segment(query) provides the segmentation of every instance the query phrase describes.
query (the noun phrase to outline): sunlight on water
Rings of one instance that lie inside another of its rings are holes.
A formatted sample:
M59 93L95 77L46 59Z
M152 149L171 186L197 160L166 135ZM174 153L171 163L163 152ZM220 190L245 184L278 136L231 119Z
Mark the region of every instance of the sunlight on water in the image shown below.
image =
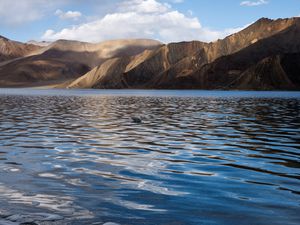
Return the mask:
M54 212L75 221L83 220L87 223L99 221L113 221L123 224L216 224L238 224L242 220L246 224L296 224L300 219L300 94L296 92L236 92L172 91L100 91L76 90L64 91L24 90L2 89L0 93L0 208L25 211L45 211ZM131 117L141 117L141 123L135 123ZM23 90L26 94L20 95Z

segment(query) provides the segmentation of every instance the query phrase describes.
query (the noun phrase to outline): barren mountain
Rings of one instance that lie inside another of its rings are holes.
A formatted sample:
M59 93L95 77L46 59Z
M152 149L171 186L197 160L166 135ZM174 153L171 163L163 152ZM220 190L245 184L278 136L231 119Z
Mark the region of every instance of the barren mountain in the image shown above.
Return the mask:
M138 39L136 40L119 40L109 41L97 44L75 41L59 40L43 48L39 47L32 56L22 57L7 63L4 62L4 65L0 66L0 86L33 86L41 84L51 84L63 82L70 79L78 78L96 66L100 65L108 59L116 57L122 57L131 56L142 52L147 49L155 49L161 46L161 43L153 40Z
M252 66L242 73L235 81L228 86L237 89L244 89L261 90L284 89L291 89L296 88L297 83L293 83L289 76L285 71L281 59L283 58L279 55L266 58L260 61L256 64Z
M0 36L0 62L7 61L5 60L10 60L15 58L22 57L29 55L40 48L40 47L35 45L29 44L24 44L19 42L13 41L10 40L4 37Z
M195 83L195 77L189 75L201 69L205 64L213 62L223 56L227 56L237 52L255 44L257 42L273 36L288 29L289 29L299 23L299 18L286 19L272 20L263 18L246 28L245 29L222 40L206 44L204 43L199 47L194 47L194 53L190 54L178 61L173 65L160 73L159 76L150 82L152 88L210 88L207 86L205 87L200 84ZM298 39L300 36L294 35L290 39ZM249 59L244 58L243 60L247 61L253 56L249 55ZM271 44L276 47L276 40ZM290 47L288 51L293 51ZM215 84L212 80L212 86ZM266 49L263 45L262 49Z
M123 57L121 58L117 58L109 59L99 66L95 68L83 76L82 76L71 83L71 84L67 85L68 88L112 88L117 89L125 87L127 87L126 83L122 83L124 82L122 74L126 69L126 67L130 61L130 57Z
M119 81L122 80L122 82L118 84L118 88L147 88L151 86L151 82L155 79L159 79L160 74L170 68L174 65L179 61L189 55L193 55L200 49L204 47L207 44L202 42L196 41L191 42L172 43L163 46L156 50L146 51L129 59L128 64L123 71L120 71L118 67L114 67L115 64L112 64L109 69L111 71L118 71L115 75ZM109 86L106 82L105 86L101 83L103 79L100 80L94 79L93 80L99 83L95 83L91 86L74 85L77 81L75 81L68 87L76 87L80 86L82 88L98 87L115 88L115 85ZM114 78L110 73L106 74L101 74L101 77L109 76L112 80ZM100 76L98 73L92 73L96 76ZM87 73L88 77L91 76L91 73ZM79 77L78 81L82 81ZM93 70L96 71L103 71L101 70ZM118 79L121 77L123 79Z
M299 77L293 69L293 79L289 80L290 75L288 63L286 62L282 65L282 60L277 59L288 53L296 53L300 52L300 18L272 20L263 18L259 20L245 29L222 40L213 43L193 42L184 42L165 45L155 51L143 53L129 59L129 66L125 67L121 67L117 64L111 64L105 69L110 72L105 72L101 69L97 68L83 77L73 82L69 87L94 88L173 88L180 89L184 88L213 89L226 89L230 88L239 89L295 89L300 88ZM261 85L255 84L256 76L262 77ZM128 59L118 58L117 61L124 64ZM101 77L101 79L93 79L92 76ZM81 82L87 79L94 82ZM119 68L125 68L123 71Z
M273 58L278 55L282 55L294 53L300 53L300 20L298 20L286 29L279 32L274 35L264 39L262 39L251 45L233 54L218 58L213 62L205 65L198 70L189 75L198 80L197 84L197 88L215 89L216 88L226 88L229 84L231 88L236 88L243 87L243 89L247 89L244 83L241 87L235 80L240 78L244 72L248 70L248 77L251 69L253 76L257 75L257 70L253 70L253 66L258 66L255 64L271 64L275 67L276 63L272 60L268 61L268 60L260 62L262 60L269 57ZM285 86L285 89L292 89L297 88L297 84ZM282 86L275 86L270 83L270 87L277 89L282 89ZM249 89L254 86L249 85ZM237 84L234 86L231 84L233 83ZM273 74L269 74L269 76L273 76ZM278 84L282 81L278 80ZM289 72L287 70L287 77Z
M45 47L37 49L32 56L23 57L0 66L0 86L27 86L38 84L42 81L54 84L58 83L57 87L74 88L142 88L189 89L193 88L202 89L287 89L300 90L300 63L299 59L300 51L300 18L283 19L273 20L262 18L241 31L216 42L206 43L198 41L174 43L163 45L157 41L147 40L127 40L109 41L97 44L74 41L59 40Z

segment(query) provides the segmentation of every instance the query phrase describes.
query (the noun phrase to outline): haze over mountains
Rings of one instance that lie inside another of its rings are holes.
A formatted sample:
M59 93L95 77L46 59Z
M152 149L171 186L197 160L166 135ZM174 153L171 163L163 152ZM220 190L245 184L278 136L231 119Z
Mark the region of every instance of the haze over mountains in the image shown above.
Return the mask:
M216 89L271 90L300 90L300 18L281 19L273 20L262 18L245 29L216 42L206 43L198 41L163 44L157 41L140 39L130 40L118 40L103 42L98 44L64 40L59 40L50 44L31 42L26 44L9 40L0 36L0 87L20 87L43 86L62 88L120 88L173 89Z

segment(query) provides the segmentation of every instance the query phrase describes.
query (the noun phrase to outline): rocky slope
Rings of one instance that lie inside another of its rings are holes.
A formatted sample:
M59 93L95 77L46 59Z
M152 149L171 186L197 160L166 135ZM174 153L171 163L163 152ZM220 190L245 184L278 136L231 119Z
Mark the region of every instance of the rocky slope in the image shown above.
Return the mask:
M33 53L40 48L39 46L31 44L24 44L19 42L13 41L10 40L2 36L0 36L0 63L4 61L14 59L19 57L23 57L29 55Z
M275 56L269 57L262 60L253 66L252 66L242 73L233 83L228 86L228 88L243 89L261 90L284 89L291 89L295 88L295 86L283 68L281 61L281 55L277 55Z
M130 57L124 58L117 58L109 59L99 66L95 68L83 76L74 81L66 87L71 88L112 88L117 89L127 87L126 82L125 84L123 78L122 74L126 69L126 67L130 61Z
M47 84L52 84L64 82L67 80L78 78L86 73L96 66L100 65L108 59L116 57L125 57L135 55L142 52L147 49L149 50L158 48L162 45L158 41L142 39L138 39L136 40L117 40L104 42L96 44L75 41L59 40L51 44L44 47L39 46L33 55L19 58L16 60L5 62L0 67L0 86L33 86Z
M289 65L286 53L300 53L300 18L272 20L263 18L240 32L213 43L191 42L174 43L163 46L155 51L144 53L129 59L120 58L116 59L118 62L122 61L123 65L121 68L118 64L109 64L108 72L104 72L99 67L75 81L67 87L72 88L141 88L190 89L194 88L201 89L257 89L261 90L270 89L300 89L299 79L299 73L297 73L297 68L290 69L292 65ZM93 79L93 75L102 79ZM82 82L87 79L94 82ZM126 62L130 63L125 67ZM281 58L285 58L284 63ZM289 79L292 75L293 79Z
M188 75L199 70L207 63L211 63L223 56L228 56L244 49L254 44L259 41L273 36L291 27L295 24L299 23L299 19L296 18L288 19L271 20L266 18L262 18L243 30L235 34L229 36L222 40L219 40L205 45L203 49L197 51L195 55L191 55L183 59L170 69L165 71L161 75L159 82L153 85L163 88L168 88L171 81L174 88L210 88L207 86L195 85L195 79ZM209 81L213 83L213 80Z
M253 89L251 82L247 88L245 82L243 85L239 85L236 79L239 79L246 72L252 71L253 76L258 75L256 70L252 68L259 66L265 58L273 58L277 55L283 55L291 53L300 53L300 24L298 19L296 23L274 35L260 40L253 44L233 54L221 57L195 71L189 75L198 80L197 84L197 88L215 89L218 88L232 88ZM299 89L298 84L286 86L275 86L271 83L267 84L276 89ZM276 65L273 60L267 60L263 61L263 65L269 64L271 68ZM289 75L288 67L285 67L284 72ZM273 74L269 74L268 76L273 76ZM281 82L278 76L278 82ZM237 85L232 85L233 82ZM274 68L274 72L277 68ZM254 89L260 89L259 87ZM261 89L266 89L262 87Z
M205 45L205 43L199 42L183 42L181 43L165 45L156 50L147 50L140 54L130 57L115 58L113 62L123 62L121 67L118 63L106 63L97 67L66 87L70 88L146 88L150 87L154 79L159 79L161 73L169 69L179 61L185 57L194 54L197 50Z
M216 42L206 43L198 41L174 43L163 45L159 42L148 40L132 40L112 41L96 44L60 40L40 49L32 56L24 57L0 67L0 86L15 85L22 86L36 84L41 81L49 81L53 83L58 83L57 87L64 88L109 88L194 89L251 89L264 90L281 89L300 90L300 63L299 59L300 49L300 18L283 19L273 20L262 18L241 31Z

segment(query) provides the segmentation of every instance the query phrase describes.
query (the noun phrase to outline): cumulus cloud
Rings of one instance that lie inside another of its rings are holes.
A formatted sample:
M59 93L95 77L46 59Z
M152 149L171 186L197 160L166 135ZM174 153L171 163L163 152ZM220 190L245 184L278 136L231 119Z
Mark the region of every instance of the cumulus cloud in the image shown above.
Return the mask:
M55 15L56 15L61 19L71 19L76 20L78 19L82 16L81 12L77 11L71 11L63 12L62 10L58 9L57 9L55 13Z
M54 7L57 8L57 6L64 4L66 0L24 0L20 1L6 0L0 0L0 24L3 25L15 26L16 25L22 25L22 24L37 20L44 16L48 11L53 10Z
M234 31L240 30L242 28L238 28L234 30L228 29L222 31L218 31L203 27L197 17L192 17L192 15L186 15L174 9L168 4L160 2L157 0L128 0L118 4L114 12L107 14L101 18L78 25L66 28L59 31L55 31L51 29L47 30L42 37L42 39L47 40L68 39L95 42L112 39L131 38L148 38L157 39L166 43L170 42L195 40L210 41L218 39L230 34Z
M243 1L239 4L242 6L251 6L249 7L253 6L257 6L266 4L270 3L266 0L258 0L256 1Z

